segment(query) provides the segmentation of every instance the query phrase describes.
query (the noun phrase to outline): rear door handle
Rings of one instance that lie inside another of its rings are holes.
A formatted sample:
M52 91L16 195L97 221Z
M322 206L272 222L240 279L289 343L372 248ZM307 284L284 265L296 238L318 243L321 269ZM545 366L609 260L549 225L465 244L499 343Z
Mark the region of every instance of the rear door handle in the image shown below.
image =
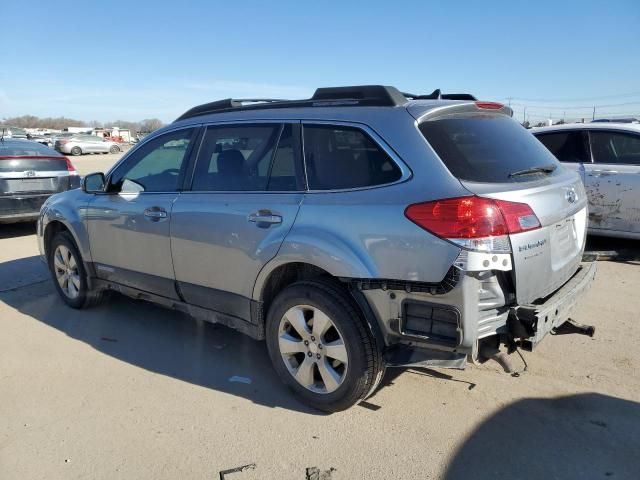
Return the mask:
M151 219L156 220L164 219L167 218L167 212L163 209L159 207L151 207L144 210L144 216Z
M609 174L615 174L619 172L615 170L599 169L593 169L595 170L591 170L591 172L598 175Z
M260 224L267 225L278 224L282 223L282 218L280 215L276 215L269 211L262 210L255 213L251 213L248 217L248 221L258 224L259 227Z

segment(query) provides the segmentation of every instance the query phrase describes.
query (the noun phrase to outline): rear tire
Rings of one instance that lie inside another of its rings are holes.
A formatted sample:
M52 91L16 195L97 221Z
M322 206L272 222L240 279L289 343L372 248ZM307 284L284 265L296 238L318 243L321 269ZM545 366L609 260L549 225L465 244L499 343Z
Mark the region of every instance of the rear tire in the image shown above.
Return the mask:
M374 391L384 372L384 363L381 352L355 303L339 284L322 281L302 281L289 286L276 297L268 312L266 326L266 341L270 357L276 371L283 382L305 403L321 411L332 412L344 410L363 400Z
M106 294L105 290L89 290L88 281L85 267L74 240L68 232L59 232L53 238L50 245L48 255L48 265L55 287L63 301L72 308L79 309L91 307L102 302Z
M71 149L70 153L75 156L78 156L82 154L82 152L81 148L76 146Z
M118 146L114 145L110 148L109 152L113 154L118 153L120 152L120 148Z

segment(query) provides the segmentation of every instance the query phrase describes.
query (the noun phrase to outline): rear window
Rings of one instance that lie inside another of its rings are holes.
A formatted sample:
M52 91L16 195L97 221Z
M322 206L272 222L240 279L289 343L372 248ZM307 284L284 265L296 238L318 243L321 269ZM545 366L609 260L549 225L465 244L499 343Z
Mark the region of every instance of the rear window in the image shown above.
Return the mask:
M0 157L7 156L61 156L58 152L42 144L36 142L26 141L20 142L16 140L14 141L4 141L0 142Z
M45 172L52 171L67 171L66 159L63 157L58 158L43 158L39 159L35 158L6 159L0 158L0 173L13 172L23 173L27 171Z
M471 117L454 116L426 121L418 126L421 132L453 175L462 180L491 183L524 181L531 180L534 175L510 177L510 174L536 167L559 164L553 155L530 133L510 117L491 115L479 115ZM550 175L543 173L537 175Z

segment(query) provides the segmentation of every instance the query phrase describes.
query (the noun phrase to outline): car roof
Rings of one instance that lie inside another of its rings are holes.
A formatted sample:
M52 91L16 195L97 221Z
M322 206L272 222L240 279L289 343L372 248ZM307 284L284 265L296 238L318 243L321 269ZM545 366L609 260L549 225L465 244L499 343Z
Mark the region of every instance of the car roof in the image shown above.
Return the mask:
M172 125L182 125L220 121L259 120L272 119L277 120L290 119L345 120L357 122L371 116L394 115L393 111L409 111L416 119L431 110L451 105L464 104L472 105L477 99L472 95L465 93L442 93L439 88L429 94L421 95L400 92L396 87L378 85L361 85L357 86L318 88L311 98L298 100L264 99L234 99L230 98L207 103L193 107L175 120ZM511 113L511 109L501 106L501 113ZM495 103L492 109L497 112ZM477 108L482 108L478 103Z
M531 129L532 133L538 133L568 130L622 130L636 133L640 133L640 124L605 122L597 122L595 123L576 123L539 127L535 127Z

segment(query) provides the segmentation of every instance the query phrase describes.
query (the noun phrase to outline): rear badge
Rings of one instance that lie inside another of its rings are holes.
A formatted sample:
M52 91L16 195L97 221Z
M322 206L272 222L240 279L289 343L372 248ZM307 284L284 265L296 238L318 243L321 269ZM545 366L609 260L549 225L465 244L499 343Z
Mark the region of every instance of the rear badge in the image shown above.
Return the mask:
M577 195L574 189L570 188L572 189L568 189L565 193L565 197L566 199L569 203L575 203L577 199Z
M24 174L25 177L35 177L36 173L34 170L27 170L29 171L25 171Z

